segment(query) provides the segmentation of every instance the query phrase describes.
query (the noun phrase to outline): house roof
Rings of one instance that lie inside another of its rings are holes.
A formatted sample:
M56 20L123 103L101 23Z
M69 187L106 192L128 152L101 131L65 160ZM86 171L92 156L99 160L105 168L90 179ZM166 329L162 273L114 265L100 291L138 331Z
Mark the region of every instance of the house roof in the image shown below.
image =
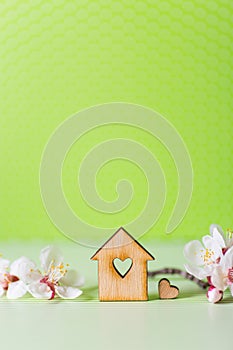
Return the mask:
M144 253L145 259L146 260L154 260L154 257L137 241L122 227L120 227L105 243L101 246L91 258L93 260L98 260L98 256L103 255L101 254L106 254L107 250L107 248L115 248L119 250L121 248L122 244L123 246L134 243L136 247Z

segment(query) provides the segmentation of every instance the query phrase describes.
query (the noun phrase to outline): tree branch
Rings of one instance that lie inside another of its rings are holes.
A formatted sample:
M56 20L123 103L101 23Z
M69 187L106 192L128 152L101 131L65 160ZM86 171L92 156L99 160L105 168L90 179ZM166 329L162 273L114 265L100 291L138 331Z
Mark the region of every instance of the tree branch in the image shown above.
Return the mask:
M176 274L181 276L186 279L190 280L194 282L200 287L205 290L208 286L209 288L209 283L204 281L200 280L187 272L180 269L174 268L164 268L162 269L153 271L149 271L148 273L148 277L153 277L159 275L165 274L169 274L173 275Z

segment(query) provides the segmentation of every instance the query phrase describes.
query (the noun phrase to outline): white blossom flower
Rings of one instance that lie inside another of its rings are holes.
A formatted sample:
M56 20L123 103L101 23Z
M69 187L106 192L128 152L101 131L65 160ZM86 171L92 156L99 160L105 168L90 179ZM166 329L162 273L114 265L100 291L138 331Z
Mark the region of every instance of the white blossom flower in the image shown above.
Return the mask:
M41 266L44 272L40 272L32 261L23 257L19 263L17 272L21 279L27 283L29 293L36 298L53 299L57 295L65 299L71 299L76 298L82 294L82 291L78 288L83 284L84 280L83 278L79 276L78 272L74 270L68 270L68 264L64 266L62 254L53 246L49 246L41 250L40 257Z
M15 273L14 268L14 262L10 267L10 263L7 259L0 258L0 296L3 296L5 293L8 299L16 299L21 297L26 294L27 290L26 284L21 280L19 278Z
M207 297L210 302L216 303L222 299L224 291L229 287L233 297L233 232L228 229L225 236L220 225L212 224L210 227L210 235L204 236L202 239L204 247L202 245L199 241L192 241L185 245L184 250L184 255L193 265L185 265L186 270L191 274L200 279L207 277L210 286L207 293Z
M229 287L230 290L233 297L233 245L232 247L227 250L227 251L221 259L219 263L215 268L212 273L210 279L211 284L219 290L224 291Z
M210 227L210 233L213 238L219 245L222 249L224 254L230 247L232 247L233 245L233 233L229 228L227 231L225 235L224 234L223 230L220 226L216 224L212 224Z
M186 264L185 267L188 272L193 275L199 279L205 278L211 275L213 270L215 266L220 260L223 255L222 249L218 243L213 237L207 235L202 238L203 246L199 240L194 240L186 244L184 248L184 254L188 261L189 260L191 264Z

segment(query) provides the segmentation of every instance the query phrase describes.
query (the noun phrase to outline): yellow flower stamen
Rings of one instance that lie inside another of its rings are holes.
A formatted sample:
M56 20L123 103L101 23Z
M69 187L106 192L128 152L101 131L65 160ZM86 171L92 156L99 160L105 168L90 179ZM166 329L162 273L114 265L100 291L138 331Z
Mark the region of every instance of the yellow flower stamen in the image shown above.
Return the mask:
M51 261L49 268L45 276L47 275L50 281L54 284L55 284L67 273L67 269L65 269L65 266L63 263L61 263L58 265L54 265L54 261L55 260ZM67 267L69 265L67 264L66 264Z
M214 254L214 252L210 249L206 248L205 250L201 250L204 254L202 256L204 263L208 265L213 263L212 258Z

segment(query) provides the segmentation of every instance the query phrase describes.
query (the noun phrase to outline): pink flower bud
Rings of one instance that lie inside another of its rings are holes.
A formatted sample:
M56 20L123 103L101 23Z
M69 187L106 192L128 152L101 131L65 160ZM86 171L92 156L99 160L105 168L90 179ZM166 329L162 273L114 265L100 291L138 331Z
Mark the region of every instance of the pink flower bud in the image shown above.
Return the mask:
M207 297L209 302L214 303L216 303L222 300L223 296L223 292L219 290L213 286L210 286L207 292Z

